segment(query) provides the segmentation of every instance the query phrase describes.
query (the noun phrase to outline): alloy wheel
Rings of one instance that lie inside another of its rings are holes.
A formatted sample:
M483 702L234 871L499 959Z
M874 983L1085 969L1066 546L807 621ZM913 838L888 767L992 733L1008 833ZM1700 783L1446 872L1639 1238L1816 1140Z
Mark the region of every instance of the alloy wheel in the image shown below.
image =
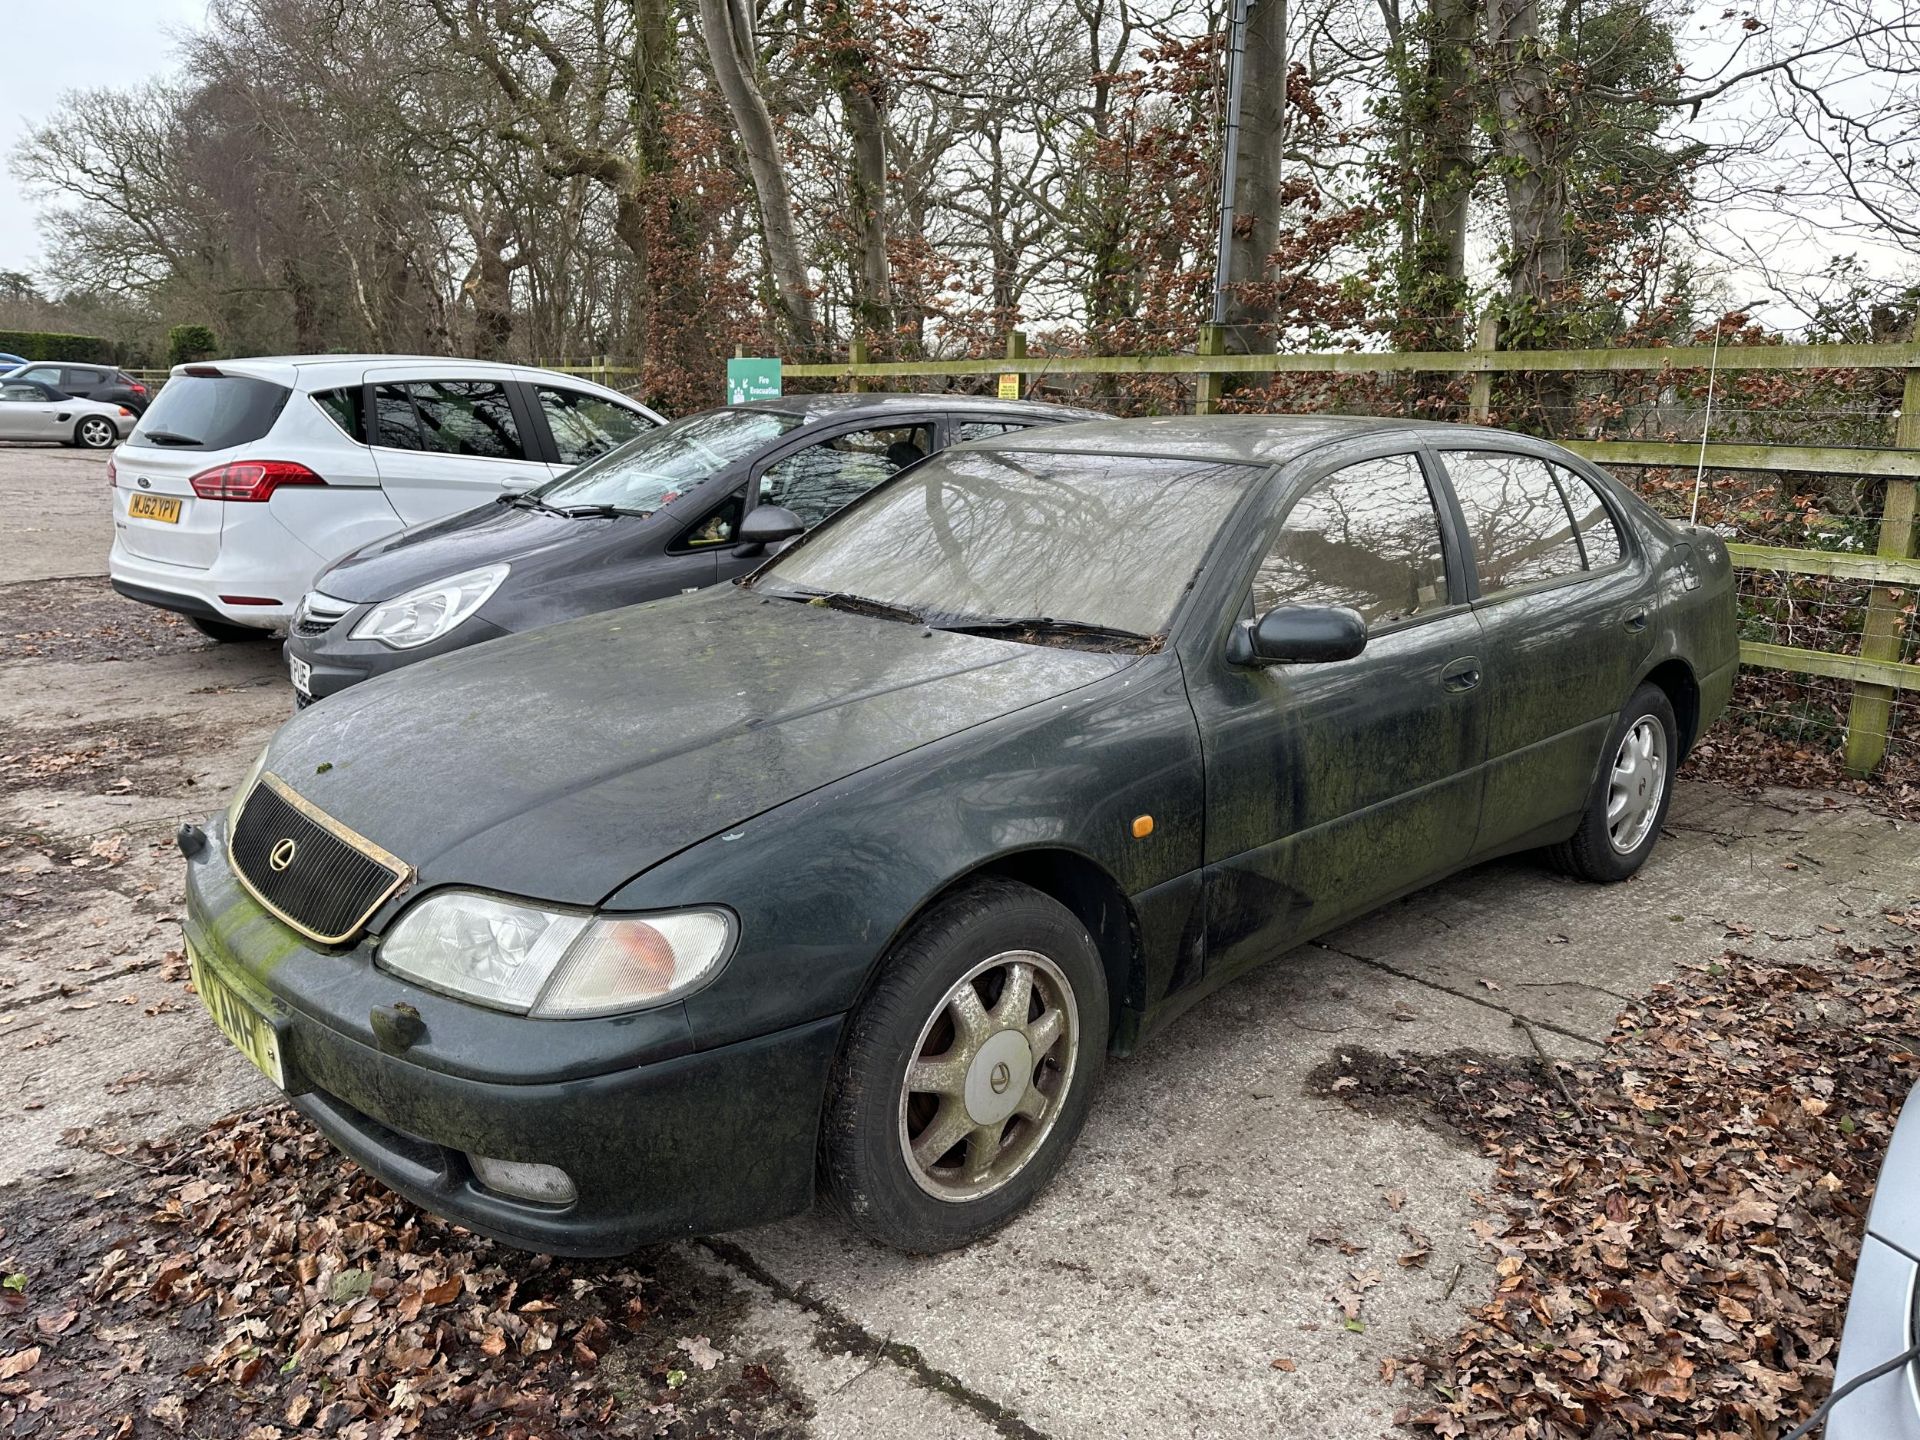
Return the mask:
M966 1202L988 1195L1015 1177L1045 1142L1075 1076L1080 1036L1073 990L1059 966L1039 952L1020 950L990 956L952 986L921 1028L900 1092L898 1132L908 1170L922 1190L945 1202Z
M1610 842L1615 852L1631 855L1644 842L1658 816L1667 780L1667 741L1665 729L1654 715L1641 715L1626 732L1613 760L1609 783L1606 818Z
M113 428L104 420L95 418L82 421L81 433L84 443L93 448L103 448L112 443L114 436Z

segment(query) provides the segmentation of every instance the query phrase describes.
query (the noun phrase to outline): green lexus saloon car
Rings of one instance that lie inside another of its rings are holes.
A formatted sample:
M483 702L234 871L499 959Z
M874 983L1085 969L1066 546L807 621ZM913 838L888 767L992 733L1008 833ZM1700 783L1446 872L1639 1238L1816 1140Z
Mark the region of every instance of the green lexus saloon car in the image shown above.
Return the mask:
M446 655L356 687L284 725L220 819L182 829L191 971L215 1022L345 1154L429 1211L529 1250L591 1256L792 1215L823 1194L860 1232L917 1253L967 1244L1014 1216L1065 1162L1105 1066L1238 974L1389 900L1494 856L1535 849L1594 882L1631 876L1656 847L1676 765L1727 702L1737 654L1728 552L1712 532L1665 521L1595 467L1546 442L1479 428L1335 417L1101 421L1039 429L946 449L880 486L737 583L588 617Z

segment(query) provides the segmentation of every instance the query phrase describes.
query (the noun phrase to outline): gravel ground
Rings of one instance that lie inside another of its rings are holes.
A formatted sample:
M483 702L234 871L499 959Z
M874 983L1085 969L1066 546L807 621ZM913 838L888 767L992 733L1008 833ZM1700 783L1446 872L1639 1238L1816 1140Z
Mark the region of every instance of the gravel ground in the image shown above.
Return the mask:
M824 1215L634 1257L651 1277L702 1276L675 1324L777 1378L780 1426L714 1432L819 1436L1370 1437L1384 1433L1406 1392L1381 1380L1382 1362L1454 1332L1493 1289L1491 1259L1471 1230L1493 1173L1479 1147L1416 1116L1344 1105L1314 1080L1344 1047L1430 1056L1596 1055L1622 1003L1721 953L1732 926L1763 959L1770 943L1842 932L1870 942L1920 889L1912 834L1845 798L1801 791L1744 796L1697 782L1680 787L1660 855L1637 881L1608 889L1578 886L1524 860L1500 862L1421 893L1271 964L1187 1014L1143 1056L1116 1065L1066 1173L1029 1213L991 1241L938 1259L910 1259L868 1247ZM172 827L214 811L290 706L276 645L216 646L174 621L115 598L102 578L111 525L99 457L0 446L0 502L17 527L0 533L0 1267L61 1274L73 1255L72 1216L109 1210L135 1146L168 1139L193 1144L210 1123L273 1099L267 1084L215 1035L186 984L177 923L181 894ZM197 1381L167 1369L178 1346L154 1348L152 1397L179 1391L191 1418ZM131 1434L173 1434L171 1421L134 1409ZM1410 1226L1430 1245L1422 1265L1398 1265ZM15 1347L0 1307L0 1355Z

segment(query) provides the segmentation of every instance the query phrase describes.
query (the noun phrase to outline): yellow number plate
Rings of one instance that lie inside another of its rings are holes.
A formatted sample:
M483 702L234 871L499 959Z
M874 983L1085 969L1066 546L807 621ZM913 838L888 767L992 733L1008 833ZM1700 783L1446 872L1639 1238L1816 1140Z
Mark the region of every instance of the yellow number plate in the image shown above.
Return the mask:
M226 1037L279 1088L285 1090L285 1080L276 1034L270 1021L235 990L218 977L189 944L187 953L194 986L215 1023Z
M182 501L178 498L135 493L129 499L128 513L130 517L149 519L171 524L179 521L182 509Z

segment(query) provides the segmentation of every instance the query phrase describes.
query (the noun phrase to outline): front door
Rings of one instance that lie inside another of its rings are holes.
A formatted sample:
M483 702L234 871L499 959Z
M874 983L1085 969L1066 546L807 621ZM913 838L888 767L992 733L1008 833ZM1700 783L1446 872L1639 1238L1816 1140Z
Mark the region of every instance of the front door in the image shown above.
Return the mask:
M1648 584L1644 565L1598 492L1576 472L1537 456L1452 444L1439 455L1459 504L1466 538L1476 563L1475 611L1483 627L1489 726L1487 784L1475 851L1488 854L1562 838L1589 797L1603 745L1651 646Z
M853 430L845 430L815 439L767 465L758 476L756 505L779 505L796 513L809 529L938 447L932 419L911 419Z
M70 439L72 406L51 400L39 385L22 381L0 382L0 439L52 441ZM62 424L62 416L69 418Z
M1343 662L1246 667L1227 662L1222 645L1207 673L1190 684L1205 750L1208 980L1233 973L1457 867L1469 852L1478 817L1486 727L1478 622L1466 600L1464 574L1420 456L1391 452L1353 461L1291 489L1295 496L1249 583L1243 615L1250 620L1282 604L1351 606L1369 622L1363 654Z

